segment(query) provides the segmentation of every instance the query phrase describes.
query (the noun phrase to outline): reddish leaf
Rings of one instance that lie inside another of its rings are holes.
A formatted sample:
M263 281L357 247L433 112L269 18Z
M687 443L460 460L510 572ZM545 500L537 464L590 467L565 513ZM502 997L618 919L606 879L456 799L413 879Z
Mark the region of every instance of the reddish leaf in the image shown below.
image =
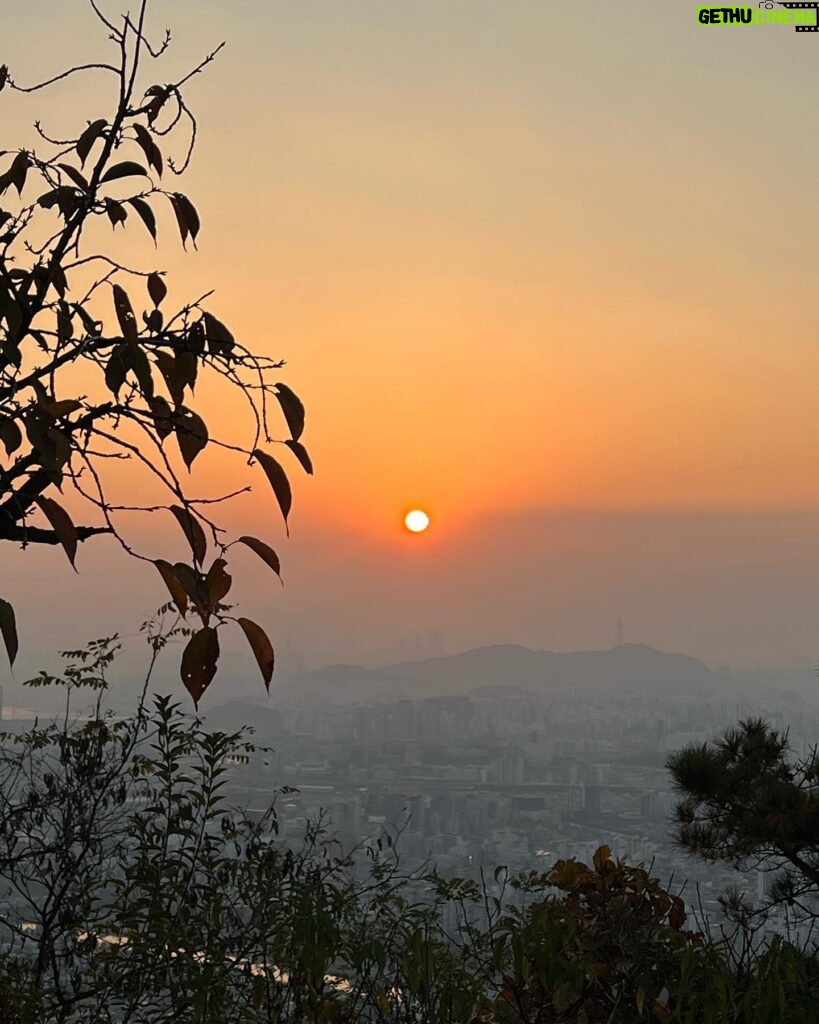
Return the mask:
M196 560L199 564L203 563L207 550L207 543L204 531L200 523L189 510L179 506L170 506L169 510L176 518L190 546Z
M149 295L155 306L159 306L167 294L167 286L158 272L149 273L147 284Z
M6 649L10 667L13 666L19 647L16 625L16 619L12 604L0 598L0 628Z
M67 513L57 502L50 498L41 496L36 499L37 503L49 521L66 553L72 566L76 570L75 561L78 539L76 527Z
M276 460L258 448L251 453L259 462L266 474L276 497L286 525L288 516L292 505L292 492L285 472Z
M227 563L222 559L216 559L210 568L205 579L205 586L207 590L211 608L215 611L216 607L229 592L232 584L232 577L225 571Z
M312 475L313 471L312 462L306 449L299 441L293 440L287 440L283 443L292 451L307 474Z
M184 563L179 562L174 564L173 570L177 578L185 590L196 610L206 626L209 616L209 606L208 595L204 585L204 577L194 568Z
M147 172L144 167L134 161L124 161L110 167L102 176L100 180L100 184L120 179L125 177L138 175L143 176L147 176Z
M268 690L274 669L274 651L269 639L263 629L254 622L241 616L237 621L243 630L252 650L260 669L266 686Z
M181 679L191 695L196 706L215 676L219 654L219 644L216 630L210 627L204 627L191 637L182 656L181 669Z
M138 327L131 303L127 294L121 286L115 283L113 289L114 303L120 328L126 341L136 345L138 338Z
M78 139L76 146L76 151L80 158L83 165L94 143L101 135L108 123L105 119L99 119L89 124Z
M256 553L281 579L280 566L280 561L274 550L264 542L254 537L245 535L239 538L238 542L243 543Z
M292 439L297 441L303 432L305 419L305 410L301 401L295 393L283 383L276 383L277 392L276 396L282 408Z
M182 616L185 616L187 609L187 595L185 590L178 579L171 564L164 560L159 559L154 562L166 585L173 601Z
M145 225L155 243L158 235L157 234L156 218L149 204L145 200L135 197L130 199L126 200L136 211Z

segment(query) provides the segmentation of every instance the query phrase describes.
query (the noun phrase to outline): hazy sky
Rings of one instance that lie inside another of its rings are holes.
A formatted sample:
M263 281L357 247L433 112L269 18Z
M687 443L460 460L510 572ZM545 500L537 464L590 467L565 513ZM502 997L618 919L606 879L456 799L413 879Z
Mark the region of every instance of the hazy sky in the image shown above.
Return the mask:
M628 638L736 664L808 662L819 656L819 361L816 306L819 142L810 122L819 75L819 39L784 26L728 28L697 25L695 3L520 0L155 0L154 24L171 26L177 43L153 81L166 81L225 38L227 49L187 93L200 121L200 142L184 187L203 215L199 253L183 259L171 221L162 221L159 253L136 241L138 258L171 271L172 298L183 301L215 285L214 311L252 346L289 359L285 379L305 398L316 478L297 481L292 541L286 542L263 484L226 517L231 525L267 536L281 551L288 588L280 593L249 556L241 565L243 610L265 623L282 647L309 660L364 658L437 625L449 650L502 640L563 649L609 646L622 612ZM94 610L93 633L129 628L163 596L150 570L130 565L104 541L81 550L79 579L51 552L4 553L4 594L17 605L25 654L83 638ZM43 0L5 12L0 53L20 83L105 53L105 40L82 0ZM106 79L99 74L24 100L3 95L4 147L12 147L34 116L56 135L106 111ZM199 470L203 489L246 483L245 471L214 457ZM414 504L430 509L434 528L421 539L400 529L401 514ZM150 524L158 552L182 556L171 522ZM232 428L234 406L203 398ZM58 619L45 636L36 609Z

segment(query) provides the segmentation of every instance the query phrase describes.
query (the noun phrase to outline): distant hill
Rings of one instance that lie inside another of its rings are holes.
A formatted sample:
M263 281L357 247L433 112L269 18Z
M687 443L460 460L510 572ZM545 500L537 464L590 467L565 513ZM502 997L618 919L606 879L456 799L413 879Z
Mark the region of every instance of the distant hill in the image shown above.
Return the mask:
M713 696L715 689L736 692L736 681L729 676L714 672L696 658L662 652L641 644L624 644L608 650L564 653L531 650L522 646L499 645L476 649L455 655L370 669L349 665L332 666L300 676L284 695L341 703L371 699L446 696L496 692L507 689L553 695L594 695L639 693Z

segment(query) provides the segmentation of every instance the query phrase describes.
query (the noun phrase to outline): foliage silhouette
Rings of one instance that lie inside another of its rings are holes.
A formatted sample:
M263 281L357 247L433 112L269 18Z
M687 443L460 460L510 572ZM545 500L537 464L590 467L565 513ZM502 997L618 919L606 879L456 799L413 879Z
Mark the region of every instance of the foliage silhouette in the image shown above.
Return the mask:
M9 154L0 181L0 458L0 540L61 546L74 567L79 543L100 534L112 535L128 553L155 565L181 615L195 613L202 625L189 642L181 668L184 683L196 703L214 677L219 655L219 629L232 618L223 602L232 584L225 567L229 544L210 510L234 494L195 497L186 480L201 453L211 446L260 465L287 524L292 498L287 472L264 446L274 443L273 410L278 409L286 434L281 443L308 474L313 463L300 440L306 415L301 401L286 384L274 380L283 362L247 348L211 310L211 291L173 311L169 309L168 288L162 272L132 266L116 255L115 242L103 243L101 229L146 232L157 242L163 203L173 216L183 247L197 244L202 222L192 201L167 180L183 173L192 158L198 127L183 90L217 56L221 45L176 82L144 87L143 71L166 53L171 35L154 44L144 31L148 0L140 0L136 14L113 21L91 0L90 11L105 30L116 54L113 61L75 66L27 88L5 64L0 69L0 98L56 87L74 75L101 75L112 85L111 109L64 138L54 138L36 121L37 147ZM165 508L174 515L191 550L191 559L173 564L137 550L122 529L122 516L135 512L155 513ZM215 436L194 404L194 386L206 376L237 390L247 403L249 432L244 442ZM268 687L273 669L272 645L260 625L245 619L240 622ZM11 663L19 650L13 604L0 600L0 632ZM128 479L129 493L124 499L111 497L112 470L119 459L143 471ZM240 539L278 574L278 557L264 541L246 536ZM95 508L99 523L76 525L74 508ZM168 144L181 139L182 160L163 155ZM74 493L70 509L54 494L67 488ZM147 482L161 495L148 503L141 496Z

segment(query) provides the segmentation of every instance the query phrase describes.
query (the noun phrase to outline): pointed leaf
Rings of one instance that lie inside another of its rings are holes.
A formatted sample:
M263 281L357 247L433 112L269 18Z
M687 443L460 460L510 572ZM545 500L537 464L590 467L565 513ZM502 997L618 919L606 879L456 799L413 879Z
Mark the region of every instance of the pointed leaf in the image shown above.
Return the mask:
M171 506L169 509L175 517L187 539L196 560L201 566L203 562L207 551L207 543L204 531L200 523L189 510L179 506Z
M104 183L135 175L147 176L147 172L144 167L134 161L128 161L121 162L112 166L101 176L100 183Z
M83 165L94 143L101 135L108 123L105 119L100 119L93 122L83 131L78 140L76 146L76 151L80 158Z
M283 383L276 383L277 392L276 396L282 408L292 439L297 441L303 432L305 419L305 410L301 401L295 393Z
M149 402L154 420L154 425L160 440L164 440L169 434L173 432L173 412L170 406L164 397L160 396L156 396Z
M149 274L147 285L149 294L155 306L160 306L167 293L167 286L159 273L155 272Z
M210 351L215 354L227 355L233 348L235 344L234 336L224 324L210 313L205 312L203 316L207 343Z
M136 136L136 142L142 149L150 166L154 168L161 178L163 167L162 156L157 144L149 131L142 124L136 123L133 126Z
M306 449L299 441L293 440L287 440L283 443L292 451L303 468L308 475L313 475L313 470L312 462Z
M179 228L182 242L184 248L186 240L190 236L196 248L196 238L200 229L200 221L196 209L187 197L180 193L172 193L169 197L172 204Z
M286 525L288 516L292 505L292 494L289 482L285 472L278 462L269 455L259 449L255 449L252 454L259 462L266 474L276 497Z
M206 424L197 414L181 406L175 425L176 436L182 457L189 471L198 454L205 448L208 442L208 433Z
M136 211L142 220L154 241L156 242L157 236L157 232L156 219L152 209L146 201L137 197L126 200Z
M3 638L6 649L10 667L13 666L19 647L14 609L10 603L0 598L0 632Z
M138 326L129 297L123 288L115 283L113 288L114 303L120 327L127 342L137 345L138 337Z
M277 575L281 580L280 565L280 561L274 550L264 542L254 537L245 535L239 538L238 542L243 543L256 553Z
M59 163L57 166L70 177L73 182L82 190L88 192L89 185L83 174L76 168L66 163Z
M173 568L167 561L159 559L154 562L164 581L167 587L171 597L180 613L184 617L187 610L187 595L184 588L177 578Z
M123 223L127 220L127 212L121 204L109 198L105 198L105 211L114 229L118 224Z
M211 608L215 611L217 606L229 592L232 584L232 577L225 571L227 563L221 558L214 561L207 574L205 584L209 597Z
M209 605L207 592L204 585L204 577L194 568L184 563L178 562L173 565L174 573L186 592L197 612L203 620L204 625L209 617Z
M72 567L76 570L75 561L78 539L76 527L66 511L53 499L44 496L40 496L35 500L48 519L67 555Z
M191 695L196 706L215 676L219 654L219 644L216 630L210 627L204 627L190 638L183 654L181 666L181 678L186 688Z
M18 425L12 418L4 418L0 420L0 438L6 450L7 455L11 455L22 445L22 434Z
M244 632L258 664L268 691L274 668L274 651L269 639L263 629L251 620L240 616L237 621Z

